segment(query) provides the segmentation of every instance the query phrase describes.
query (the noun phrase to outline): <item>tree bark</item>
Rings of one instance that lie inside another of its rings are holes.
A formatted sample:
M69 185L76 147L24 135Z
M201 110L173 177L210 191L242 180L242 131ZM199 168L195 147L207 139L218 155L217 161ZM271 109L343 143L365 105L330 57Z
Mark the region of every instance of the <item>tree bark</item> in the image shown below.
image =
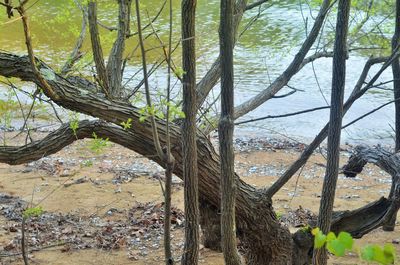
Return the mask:
M194 265L198 264L199 245L199 228L198 173L197 155L196 132L196 93L195 89L196 83L196 64L195 41L195 17L197 0L183 0L181 8L182 20L182 63L185 73L183 77L183 111L185 115L182 128L183 163L185 218L185 242L182 260L182 265Z
M233 143L234 121L233 115L234 107L234 86L233 53L234 37L233 22L234 4L234 0L221 0L220 11L220 27L219 31L221 66L221 115L219 125L219 142L221 162L221 225L222 247L225 263L231 265L237 265L241 264L241 259L237 251L236 236L235 203L236 185L234 171L234 156Z
M219 213L219 209L220 208L216 207L200 197L199 199L200 211L200 222L202 233L202 240L204 247L211 249L218 252L222 252L221 239L221 222Z
M393 79L394 97L395 100L398 99L400 98L400 61L397 57L397 59L393 61L392 66ZM396 0L396 4L395 23L395 32L392 39L392 51L396 49L399 44L400 36L400 0ZM395 101L395 150L396 152L400 151L400 101ZM389 223L384 224L383 229L385 231L393 231L395 227L396 219L397 215L396 214L387 222Z
M393 79L394 95L394 99L400 98L400 61L397 57L397 59L393 61L392 66ZM395 31L392 40L392 52L396 49L399 44L400 36L400 0L396 0L396 4L395 11L396 9L395 18ZM395 150L396 152L400 151L400 102L396 101L395 104Z
M130 17L129 17L131 2L133 0L118 0L119 9L118 24L118 34L110 53L107 65L107 71L109 86L109 94L114 98L121 98L123 94L122 85L122 61L123 54L125 47L125 42L127 34L129 29Z
M157 156L153 156L156 152L152 136L151 123L147 120L143 123L139 122L140 115L139 110L125 101L110 100L101 93L96 92L96 86L86 79L74 76L63 77L54 72L55 78L47 81L56 94L60 95L57 99L53 99L59 106L105 120L116 125L109 124L103 121L80 123L77 133L78 138L90 137L94 131L100 137L109 137L110 140L153 160L161 165L165 165ZM287 228L280 224L273 210L270 197L265 195L262 190L258 190L242 181L239 177L235 175L237 185L236 202L236 215L238 234L243 248L246 264L258 265L263 264L307 264L304 259L310 249L291 236ZM219 210L220 203L220 191L219 187L220 179L220 160L212 145L205 135L197 130L197 143L199 183L199 190L202 200ZM0 147L0 161L9 164L20 164L39 159L60 150L77 139L67 124L44 139L22 147ZM39 81L33 72L27 56L21 56L0 52L0 76L17 78L40 85ZM183 174L182 157L181 129L175 125L170 125L172 154L176 158L175 174L182 178ZM166 145L166 126L165 121L157 119L160 141L162 145ZM129 118L132 118L132 127L128 131L121 128L119 124ZM36 58L38 70L43 68L51 70L51 68ZM386 67L391 64L391 58L382 68ZM368 83L372 84L376 81L375 77ZM82 136L83 131L86 136Z
M367 163L373 163L384 171L391 175L392 179L391 189L388 198L388 203L390 204L396 203L399 195L397 192L397 187L399 182L400 172L400 160L399 153L395 153L393 154L379 147L373 149L362 145L356 147L347 164L343 168L344 174L348 177L354 177L361 172ZM384 231L393 231L394 229L398 208L399 207L391 206L392 210L392 213L386 213L390 210L385 211L382 215L382 222L374 222L370 220L374 218L368 218L369 222L373 222L376 227L382 224ZM377 214L379 211L375 211Z
M123 101L111 101L102 94L95 93L96 88L94 84L80 77L71 76L64 78L56 74L54 80L48 80L49 84L62 98L56 101L59 106L96 117L115 124L119 124L129 118L133 119L130 131L119 128L119 134L115 132L116 126L102 128L98 126L91 128L90 135L94 130L100 138L103 134L97 131L103 128L111 140L154 160L163 166L158 157L154 157L155 149L152 137L151 124L147 120L143 123L139 122L140 114L138 109ZM237 227L243 232L238 234L245 249L245 258L248 264L291 264L293 250L296 247L287 228L280 225L272 208L271 201L253 187L247 184L235 175L237 186L236 203ZM199 185L200 194L203 199L218 208L220 195L219 185L220 181L220 163L219 158L212 145L205 135L197 130L197 149L198 157L202 159L198 161ZM0 75L7 77L15 77L24 80L39 83L30 66L28 58L0 52ZM46 142L40 142L41 149L36 145L31 145L15 149L6 147L0 153L1 161L14 164L40 159L44 155L50 154L44 146ZM176 126L171 125L171 139L172 153L176 160L174 172L177 176L183 177L181 136L182 130ZM165 146L165 121L157 120L159 127L160 142ZM62 148L67 145L67 141L56 138L51 148ZM44 67L51 69L42 62L38 61L38 69ZM71 130L69 137L70 142L76 140Z
M340 141L343 112L343 103L345 83L346 71L347 37L350 8L350 0L339 0L334 50L333 63L332 86L330 116L328 134L327 159L327 167L323 185L317 226L321 229L324 234L328 234L330 230L335 193L338 177L340 150ZM327 254L325 248L321 248L314 251L313 264L323 265L327 264Z
M101 44L98 30L97 15L97 2L91 1L88 4L88 12L89 28L92 48L92 52L96 68L98 82L104 93L109 96L109 83L107 71L104 60L103 52Z

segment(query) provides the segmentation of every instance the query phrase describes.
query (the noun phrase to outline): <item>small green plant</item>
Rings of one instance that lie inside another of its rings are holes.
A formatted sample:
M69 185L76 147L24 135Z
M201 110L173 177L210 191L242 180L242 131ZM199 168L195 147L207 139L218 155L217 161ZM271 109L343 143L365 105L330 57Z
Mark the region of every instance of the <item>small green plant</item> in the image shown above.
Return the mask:
M6 136L6 131L12 127L12 123L13 119L16 115L16 112L18 112L20 107L17 101L13 100L15 96L15 92L13 90L9 89L8 89L4 96L7 99L0 99L0 123L4 130L3 133L3 145L7 145Z
M30 218L32 217L36 217L41 215L42 213L43 215L43 210L42 206L35 206L37 207L33 207L25 209L23 213L23 217L25 220Z
M162 99L161 102L161 106L164 106L169 107L169 119L172 120L179 118L185 118L185 115L181 108L178 105L171 101L167 101L167 99Z
M178 105L171 101L167 101L166 99L161 99L160 104L160 105L156 107L153 105L152 107L146 106L140 109L139 112L140 116L139 120L140 122L144 122L147 118L153 115L158 118L163 119L165 118L166 114L166 107L169 107L169 119L172 120L179 118L185 118L185 115L181 108Z
M104 138L106 139L101 138L100 139L94 131L92 135L93 137L89 143L89 149L98 154L102 152L104 148L108 146L109 144L109 138Z
M123 125L124 130L130 129L132 124L132 119L130 118L129 117L125 123L124 121L120 123L121 125L122 127Z
M393 245L391 244L385 244L383 248L377 245L368 245L364 247L361 251L361 258L369 262L377 262L380 264L394 264L395 258L395 250Z
M282 217L283 215L283 213L279 212L275 212L276 217L279 221Z
M82 167L80 168L85 167L89 167L93 166L93 161L89 159L87 160L82 161L80 165Z
M354 240L350 234L346 232L340 232L337 237L334 232L329 232L326 236L318 227L311 230L311 232L314 237L314 248L318 249L325 246L327 250L336 256L341 257L345 255L346 250L350 251L354 249ZM394 264L395 258L395 250L393 244L385 244L383 248L378 245L368 245L364 247L360 248L355 248L358 253L360 258L368 262L376 262L380 264L385 265Z
M311 228L309 225L307 225L303 226L301 229L300 227L300 231L302 231L304 233L310 233L312 229Z
M69 115L70 121L69 120L69 125L70 129L72 129L74 135L77 137L77 131L79 127L79 122L78 115L75 111L74 113Z
M157 117L161 119L164 119L164 113L159 109L157 107L157 110L153 104L150 108L150 106L146 105L146 106L140 109L139 112L140 116L139 121L143 123L148 117L153 116Z

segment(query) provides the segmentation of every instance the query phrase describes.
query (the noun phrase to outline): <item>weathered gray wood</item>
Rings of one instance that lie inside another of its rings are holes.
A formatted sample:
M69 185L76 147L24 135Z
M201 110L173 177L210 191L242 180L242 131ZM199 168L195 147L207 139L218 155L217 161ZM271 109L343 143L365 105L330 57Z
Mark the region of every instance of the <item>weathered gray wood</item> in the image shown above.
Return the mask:
M343 168L343 173L348 177L354 177L361 172L367 163L372 163L391 175L392 179L391 189L388 195L388 200L384 207L382 206L371 205L372 211L369 211L371 216L365 215L368 221L364 223L365 228L361 228L361 224L358 232L361 236L373 229L382 225L385 230L389 231L393 231L394 227L392 224L395 219L399 208L398 201L399 194L398 189L400 186L400 153L392 153L378 146L378 147L373 148L363 145L361 145L356 147L347 164ZM355 214L353 218L357 218L357 214ZM362 218L363 214L360 214L360 218Z

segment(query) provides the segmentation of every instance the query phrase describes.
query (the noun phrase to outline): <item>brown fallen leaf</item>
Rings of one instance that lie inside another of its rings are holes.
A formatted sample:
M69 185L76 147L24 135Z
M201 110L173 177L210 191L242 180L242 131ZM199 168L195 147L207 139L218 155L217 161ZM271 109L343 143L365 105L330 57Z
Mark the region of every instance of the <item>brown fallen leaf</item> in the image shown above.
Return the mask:
M16 249L16 245L12 242L10 242L5 246L2 248L6 251L10 251Z

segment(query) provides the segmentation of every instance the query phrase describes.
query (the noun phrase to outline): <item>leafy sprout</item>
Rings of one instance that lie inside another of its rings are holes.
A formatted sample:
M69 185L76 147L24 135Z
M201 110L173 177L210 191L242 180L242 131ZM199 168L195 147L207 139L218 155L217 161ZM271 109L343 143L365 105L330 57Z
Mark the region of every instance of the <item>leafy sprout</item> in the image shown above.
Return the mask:
M327 250L336 256L341 257L345 255L346 250L353 250L354 246L354 240L350 233L344 232L340 232L337 237L334 232L329 232L326 236L318 227L311 230L311 232L314 237L314 248L318 249L325 246ZM395 260L395 247L391 244L385 244L383 248L378 245L368 245L364 247L359 251L359 255L361 259L370 262L376 262L383 265L394 264Z

